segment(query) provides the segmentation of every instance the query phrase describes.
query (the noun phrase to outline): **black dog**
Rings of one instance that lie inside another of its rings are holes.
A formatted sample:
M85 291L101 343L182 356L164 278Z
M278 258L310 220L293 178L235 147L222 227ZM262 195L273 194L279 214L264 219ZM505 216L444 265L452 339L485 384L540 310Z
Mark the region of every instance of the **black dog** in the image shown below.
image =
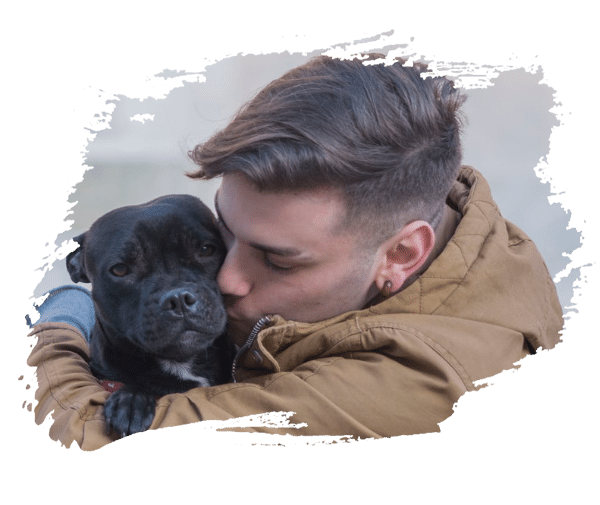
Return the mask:
M96 315L96 322L91 334L90 351L90 367L96 378L122 382L124 386L111 394L104 406L104 413L109 428L123 436L148 429L155 415L155 397L205 386L226 382L231 354L225 337L226 313L215 279L226 253L215 219L210 210L195 197L187 195L169 195L141 205L118 208L99 218L88 231L74 239L81 246L67 256L67 268L73 282L91 282Z

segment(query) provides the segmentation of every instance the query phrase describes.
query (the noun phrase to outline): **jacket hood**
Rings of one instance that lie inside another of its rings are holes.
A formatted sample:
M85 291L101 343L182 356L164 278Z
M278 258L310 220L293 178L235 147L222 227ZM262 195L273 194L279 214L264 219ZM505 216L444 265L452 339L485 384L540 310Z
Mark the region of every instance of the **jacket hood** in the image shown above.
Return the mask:
M450 192L447 203L461 214L462 218L454 234L442 252L415 282L394 296L367 309L376 314L398 313L429 314L472 320L510 329L522 333L533 350L553 348L559 340L559 332L563 325L562 312L555 288L543 259L531 239L518 227L504 219L492 198L489 185L482 175L471 167L463 167Z

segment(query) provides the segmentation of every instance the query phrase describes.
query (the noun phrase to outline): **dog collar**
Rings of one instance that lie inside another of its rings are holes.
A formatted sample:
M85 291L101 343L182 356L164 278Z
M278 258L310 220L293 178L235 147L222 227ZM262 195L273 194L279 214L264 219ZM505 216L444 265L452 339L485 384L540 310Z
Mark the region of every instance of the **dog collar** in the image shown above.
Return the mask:
M101 382L100 380L100 385L107 391L111 393L121 388L124 384L116 381L102 380Z

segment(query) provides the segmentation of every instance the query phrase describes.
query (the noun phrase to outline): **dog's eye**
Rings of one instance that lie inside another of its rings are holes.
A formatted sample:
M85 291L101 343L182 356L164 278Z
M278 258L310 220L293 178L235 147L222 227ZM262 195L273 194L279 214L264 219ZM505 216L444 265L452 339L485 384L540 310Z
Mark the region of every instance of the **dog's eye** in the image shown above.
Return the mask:
M115 265L110 268L110 272L114 275L118 277L123 277L127 275L130 271L128 266L124 263L120 263Z
M213 245L208 244L201 246L196 252L197 256L202 257L206 257L211 256L213 255L215 251L215 247Z

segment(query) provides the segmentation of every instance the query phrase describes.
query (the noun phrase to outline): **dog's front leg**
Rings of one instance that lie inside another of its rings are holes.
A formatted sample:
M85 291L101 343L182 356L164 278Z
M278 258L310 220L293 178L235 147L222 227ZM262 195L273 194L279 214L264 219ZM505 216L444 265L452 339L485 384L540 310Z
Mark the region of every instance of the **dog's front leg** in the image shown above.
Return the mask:
M124 386L110 395L104 405L104 414L108 429L123 437L134 433L146 431L154 420L156 403L155 397L149 394Z

